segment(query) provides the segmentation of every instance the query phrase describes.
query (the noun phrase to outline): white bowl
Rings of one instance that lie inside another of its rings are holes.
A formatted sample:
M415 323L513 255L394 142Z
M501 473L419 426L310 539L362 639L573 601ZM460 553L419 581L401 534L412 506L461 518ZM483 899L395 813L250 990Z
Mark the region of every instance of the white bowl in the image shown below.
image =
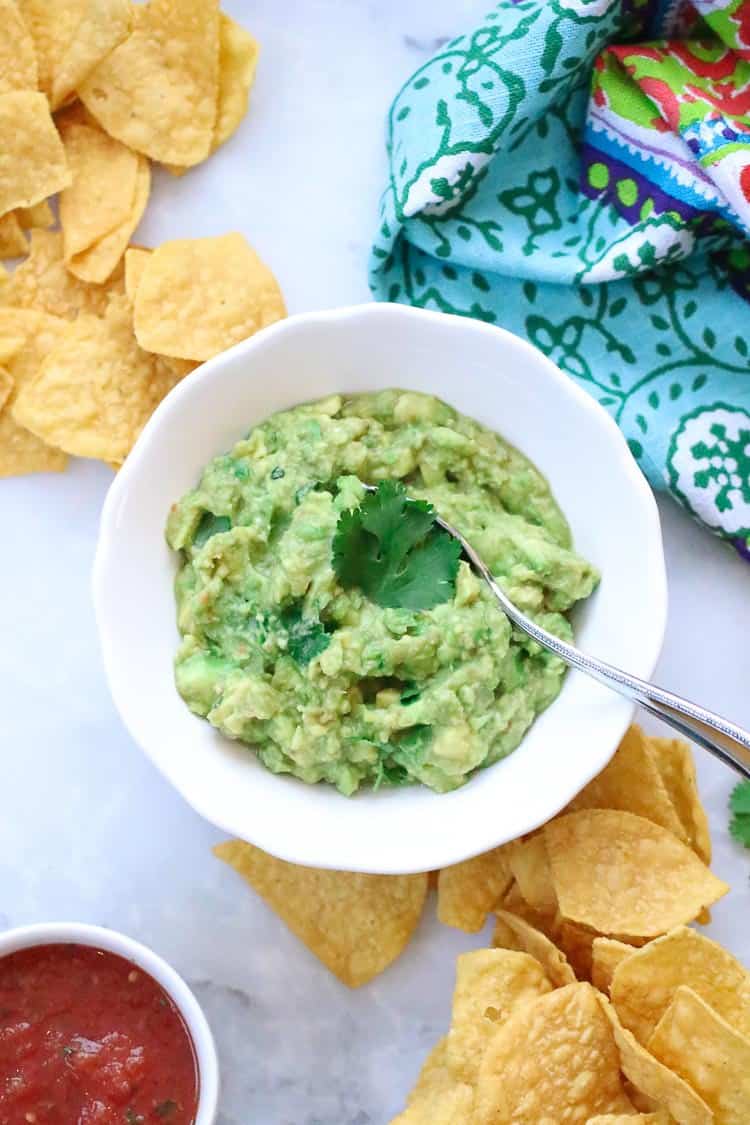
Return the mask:
M601 587L576 614L576 638L583 648L644 678L651 675L660 651L666 615L666 584L658 513L652 494L617 427L605 411L531 345L505 331L480 322L396 305L374 304L290 317L206 363L174 389L153 415L112 485L104 506L94 572L94 598L106 671L116 706L133 737L197 811L224 830L287 860L314 866L383 873L407 873L453 864L530 831L558 812L610 759L631 718L633 705L581 674L569 673L557 701L535 722L516 752L451 793L440 796L421 786L361 793L349 800L327 785L313 786L266 770L248 749L230 741L188 710L174 688L172 662L178 641L172 585L177 562L165 545L164 526L170 504L197 483L202 467L271 413L333 393L401 387L435 394L513 442L545 473L570 523L577 548L602 570Z
M198 1108L194 1125L215 1125L218 1109L219 1083L219 1069L215 1045L209 1025L194 995L185 982L169 964L147 947L119 932L93 925L71 922L36 923L0 932L0 958L21 950L47 944L80 944L116 954L138 966L158 982L173 1001L182 1016L194 1046L198 1073Z

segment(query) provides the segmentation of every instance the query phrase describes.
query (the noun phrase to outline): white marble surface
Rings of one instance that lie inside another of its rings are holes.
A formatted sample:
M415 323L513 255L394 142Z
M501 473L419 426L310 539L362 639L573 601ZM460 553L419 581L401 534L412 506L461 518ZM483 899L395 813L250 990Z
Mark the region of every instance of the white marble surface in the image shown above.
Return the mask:
M187 807L133 745L113 711L100 666L89 594L89 576L99 510L111 476L104 466L79 461L60 479L30 478L1 483L0 600L4 642L0 648L2 699L0 779L0 927L67 917L118 927L150 944L172 961L194 986L215 1028L225 1081L220 1125L383 1125L396 1112L424 1054L446 1023L455 953L482 942L437 926L431 903L415 940L397 965L370 986L352 994L332 978L209 850L220 835ZM255 32L264 47L251 114L226 150L181 180L158 176L141 241L241 228L276 269L293 311L366 300L365 259L383 172L382 121L390 96L420 60L486 6L473 0L282 0L274 4L227 0L226 8ZM662 507L671 591L670 624L659 673L662 681L750 724L748 637L750 633L750 570L666 502ZM725 806L733 776L701 755L699 784L712 816L717 871L734 885L731 895L717 907L711 932L749 962L750 857L728 840Z

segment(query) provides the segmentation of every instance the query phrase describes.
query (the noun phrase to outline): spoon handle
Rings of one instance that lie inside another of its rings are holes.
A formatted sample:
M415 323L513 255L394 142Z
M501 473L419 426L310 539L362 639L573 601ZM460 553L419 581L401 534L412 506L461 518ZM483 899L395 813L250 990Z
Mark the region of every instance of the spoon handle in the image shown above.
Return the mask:
M439 523L462 543L464 552L474 568L487 583L506 614L515 626L571 666L583 672L620 694L633 700L684 735L692 739L746 778L750 780L750 732L701 706L619 669L585 653L539 626L515 606L495 580L487 567L468 542L452 525L438 518Z

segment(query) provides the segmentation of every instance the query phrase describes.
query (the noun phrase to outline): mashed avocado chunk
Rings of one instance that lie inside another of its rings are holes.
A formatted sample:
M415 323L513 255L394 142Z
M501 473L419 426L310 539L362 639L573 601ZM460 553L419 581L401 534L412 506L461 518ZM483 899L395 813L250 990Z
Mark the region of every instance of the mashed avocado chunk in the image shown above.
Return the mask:
M175 587L181 643L175 661L176 687L188 706L227 736L251 745L265 766L312 783L326 780L348 796L364 785L396 785L419 781L442 793L463 784L474 770L497 761L515 748L534 719L558 695L564 672L563 663L515 630L465 560L460 563L453 597L429 609L385 608L368 599L359 588L342 589L332 565L332 544L341 512L357 508L365 495L362 482L403 481L410 498L426 500L470 540L517 605L557 636L572 637L567 611L597 586L597 571L572 550L570 531L545 479L522 454L484 427L431 396L394 390L348 398L335 396L273 415L205 469L198 486L174 505L167 522L167 541L180 558Z

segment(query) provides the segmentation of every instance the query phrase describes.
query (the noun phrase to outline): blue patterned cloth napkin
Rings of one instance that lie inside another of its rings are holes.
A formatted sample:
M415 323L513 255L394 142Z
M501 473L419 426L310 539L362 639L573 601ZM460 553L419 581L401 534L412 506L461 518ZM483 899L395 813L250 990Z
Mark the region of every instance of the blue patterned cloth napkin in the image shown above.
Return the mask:
M406 82L395 98L388 119L389 182L382 198L380 227L371 257L371 287L376 298L444 310L497 323L529 339L596 398L615 417L652 486L667 490L700 520L750 558L750 107L750 0L697 0L670 4L621 0L503 0L478 27L447 44Z

